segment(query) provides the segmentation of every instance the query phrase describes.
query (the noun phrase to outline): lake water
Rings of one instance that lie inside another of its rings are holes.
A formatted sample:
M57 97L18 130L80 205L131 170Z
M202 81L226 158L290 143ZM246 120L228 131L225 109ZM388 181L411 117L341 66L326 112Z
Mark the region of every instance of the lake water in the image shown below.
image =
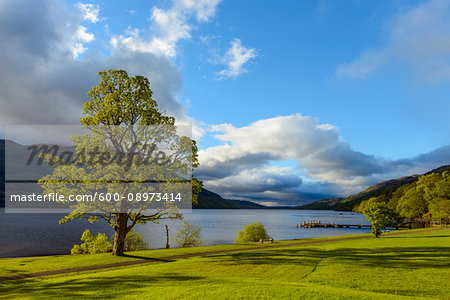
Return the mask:
M363 215L344 212L340 214L334 211L306 210L262 209L249 210L243 209L228 210L216 209L208 210L194 210L190 213L185 214L184 218L198 223L202 229L202 238L205 245L232 243L238 231L246 224L256 222L262 222L270 236L277 240L330 236L370 232L368 229L304 228L296 228L295 225L304 221L319 220L323 223L364 224L370 224ZM112 236L112 229L104 222L91 224L85 220L78 220L61 225L57 222L63 215L53 214L6 214L1 210L0 215L0 257L9 257L43 255L60 254L68 254L73 245L81 243L79 239L83 231L88 228L94 233L104 232ZM165 248L166 237L164 224L168 224L170 236L174 235L182 221L165 221L160 224L149 224L145 226L136 226L137 230L143 234L149 243L151 248Z

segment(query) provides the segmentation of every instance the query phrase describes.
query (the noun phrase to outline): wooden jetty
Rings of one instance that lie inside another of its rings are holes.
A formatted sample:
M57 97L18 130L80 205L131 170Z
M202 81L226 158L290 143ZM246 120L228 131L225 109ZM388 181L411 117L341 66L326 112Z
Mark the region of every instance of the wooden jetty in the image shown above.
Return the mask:
M296 224L297 229L298 228L316 228L318 227L327 228L371 228L371 225L365 224L345 224L327 223L323 223L319 220L315 220L313 221L304 221L304 222L300 224Z

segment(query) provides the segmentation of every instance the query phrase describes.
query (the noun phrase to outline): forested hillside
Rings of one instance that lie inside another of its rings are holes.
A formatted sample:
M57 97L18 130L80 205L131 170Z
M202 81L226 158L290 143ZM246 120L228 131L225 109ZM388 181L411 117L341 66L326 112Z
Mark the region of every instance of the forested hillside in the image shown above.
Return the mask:
M362 202L375 197L380 198L387 199L400 187L414 183L418 181L420 177L435 174L441 174L450 169L450 165L445 165L430 171L422 175L416 175L406 176L401 178L388 180L374 185L359 193L345 198L333 198L316 201L306 205L300 206L301 209L324 209L346 211L351 211Z

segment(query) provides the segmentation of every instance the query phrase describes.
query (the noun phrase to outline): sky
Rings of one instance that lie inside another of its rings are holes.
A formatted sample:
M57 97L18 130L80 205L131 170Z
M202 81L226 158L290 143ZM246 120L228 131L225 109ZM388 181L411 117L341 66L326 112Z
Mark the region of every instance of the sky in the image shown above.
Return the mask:
M259 1L213 0L133 1L1 0L0 8L0 126L19 124L78 124L87 91L99 82L98 71L112 68L125 70L131 75L142 75L149 78L155 99L166 113L176 117L178 124L191 124L199 149L200 167L194 172L207 188L229 199L249 200L268 205L297 205L334 196L348 196L381 181L411 174L420 174L450 162L450 1L437 0L421 1L372 1L358 0L336 1Z

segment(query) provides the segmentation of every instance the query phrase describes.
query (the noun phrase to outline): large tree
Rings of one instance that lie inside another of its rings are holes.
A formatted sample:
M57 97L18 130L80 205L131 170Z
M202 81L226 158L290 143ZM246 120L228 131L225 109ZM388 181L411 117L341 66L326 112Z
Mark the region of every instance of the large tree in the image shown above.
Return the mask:
M152 97L149 80L142 76L129 77L125 70L109 70L99 72L102 81L88 92L88 100L84 104L80 121L83 127L91 133L71 138L75 144L75 156L79 158L87 153L96 153L101 156L91 164L67 164L64 160L47 155L47 159L57 163L53 173L40 180L41 185L46 193L55 192L68 195L75 194L117 195L117 201L93 202L80 202L70 207L74 210L59 222L62 223L76 219L87 219L92 222L102 220L106 221L114 230L113 255L123 255L126 235L136 224L157 223L162 219L182 219L177 207L168 202L155 208L152 203L134 202L127 201L127 194L140 199L142 195L157 191L155 187L169 191L178 191L186 187L183 183L188 182L194 204L202 183L192 177L192 169L198 166L196 142L185 136L178 136L174 118L166 115L160 110L157 103ZM156 148L162 144L166 146L167 156L161 156ZM119 159L112 161L120 155Z
M401 215L407 218L414 219L418 218L422 221L424 216L428 213L429 209L428 207L429 203L425 198L423 190L417 188L417 184L415 184L405 192L405 193L399 200L397 205L397 209ZM422 222L423 226L426 225Z

